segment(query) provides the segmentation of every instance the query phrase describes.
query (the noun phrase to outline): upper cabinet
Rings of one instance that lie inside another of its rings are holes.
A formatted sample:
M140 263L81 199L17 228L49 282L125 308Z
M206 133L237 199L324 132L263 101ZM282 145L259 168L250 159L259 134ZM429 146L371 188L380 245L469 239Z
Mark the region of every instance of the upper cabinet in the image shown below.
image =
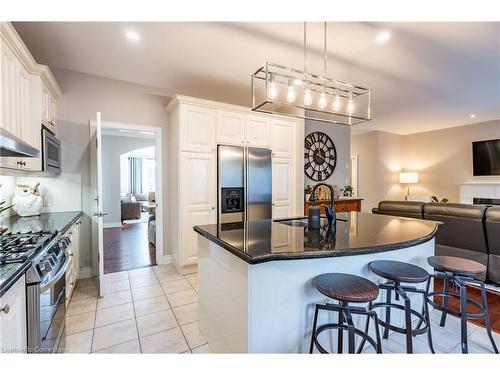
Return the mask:
M180 115L181 119L180 134L181 151L200 152L214 152L216 147L215 138L216 110L212 108L182 104Z
M61 95L61 91L48 67L44 65L37 64L19 36L11 24L7 22L0 22L0 57L1 73L0 94L1 100L0 126L8 132L34 147L40 150L40 158L14 157L0 157L0 167L12 168L37 171L41 170L41 130L43 125L56 135L57 127L57 98Z
M245 115L234 111L217 110L217 123L216 134L217 144L241 145L245 143Z
M281 119L271 119L271 145L272 153L273 157L282 158L292 158L294 155L295 133L295 122L285 120Z
M246 145L250 146L263 147L270 147L270 133L269 118L263 116L251 115L246 116L245 135Z

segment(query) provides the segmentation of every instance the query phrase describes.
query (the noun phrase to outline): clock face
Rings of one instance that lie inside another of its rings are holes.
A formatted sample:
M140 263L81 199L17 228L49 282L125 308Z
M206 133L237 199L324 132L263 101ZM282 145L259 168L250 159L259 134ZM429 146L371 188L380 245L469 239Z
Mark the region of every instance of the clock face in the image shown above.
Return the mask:
M335 146L333 142L329 136L321 132L314 132L305 137L305 151L304 160L305 164L304 166L305 174L311 179L315 181L324 181L332 174L335 168L337 160L337 156Z

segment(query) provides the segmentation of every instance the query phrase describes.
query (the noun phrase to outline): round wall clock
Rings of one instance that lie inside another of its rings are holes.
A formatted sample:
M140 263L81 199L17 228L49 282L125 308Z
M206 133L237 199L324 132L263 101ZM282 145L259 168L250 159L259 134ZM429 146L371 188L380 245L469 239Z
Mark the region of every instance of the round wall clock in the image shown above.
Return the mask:
M311 179L315 181L324 181L330 176L331 176L336 166L337 158L335 145L329 136L321 132L314 132L305 137L305 161L304 170L306 175Z

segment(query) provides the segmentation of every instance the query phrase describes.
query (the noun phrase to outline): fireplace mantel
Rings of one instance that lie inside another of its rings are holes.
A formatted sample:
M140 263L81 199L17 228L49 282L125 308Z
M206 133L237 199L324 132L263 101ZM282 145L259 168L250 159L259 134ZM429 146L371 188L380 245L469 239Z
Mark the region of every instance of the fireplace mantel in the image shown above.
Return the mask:
M466 182L459 184L459 203L473 204L473 198L479 198L500 199L500 181L475 181L473 182Z

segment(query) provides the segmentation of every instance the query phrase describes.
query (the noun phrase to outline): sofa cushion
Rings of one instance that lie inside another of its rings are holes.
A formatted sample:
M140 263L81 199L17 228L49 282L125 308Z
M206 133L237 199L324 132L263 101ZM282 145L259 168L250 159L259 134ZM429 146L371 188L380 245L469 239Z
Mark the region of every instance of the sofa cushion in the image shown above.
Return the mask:
M439 228L436 235L436 244L484 253L488 252L483 220L486 206L461 204L443 203L429 203L424 205L424 218L430 220L440 221L444 223Z
M375 213L387 215L402 216L407 217L418 218L422 218L422 212L424 203L420 202L396 201L381 201Z

